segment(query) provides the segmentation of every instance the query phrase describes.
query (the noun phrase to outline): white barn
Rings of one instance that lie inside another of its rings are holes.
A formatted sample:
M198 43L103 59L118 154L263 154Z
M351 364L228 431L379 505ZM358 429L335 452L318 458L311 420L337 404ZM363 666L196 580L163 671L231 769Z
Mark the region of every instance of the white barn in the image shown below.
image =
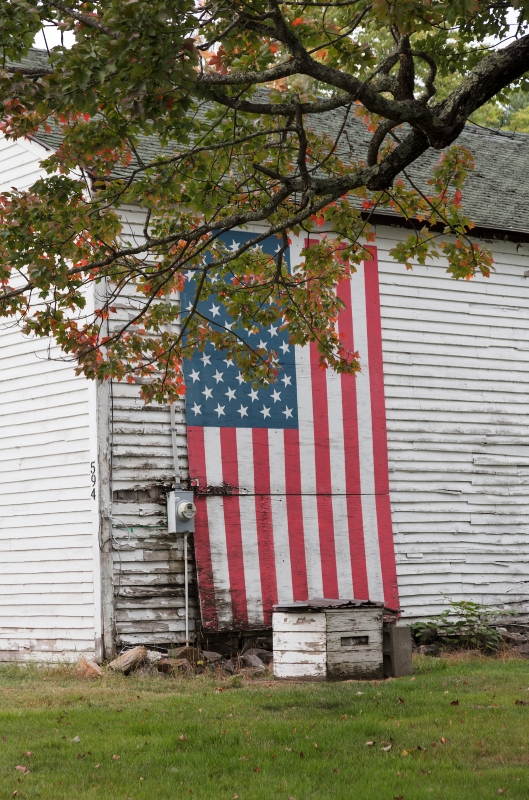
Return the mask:
M529 136L468 130L462 136L476 158L476 169L464 194L477 237L486 240L494 254L495 271L490 278L457 283L446 274L443 262L407 271L387 254L405 231L397 217L379 215L376 219L391 512L400 603L404 619L439 612L449 598L474 600L528 612L529 591L529 502L525 485L529 471L529 235L529 189L520 180L529 156ZM12 321L0 324L0 493L0 660L75 658L80 653L108 657L120 646L137 643L160 645L185 641L183 539L167 532L165 496L178 474L182 482L189 480L185 405L182 400L171 415L169 407L143 404L136 386L115 382L98 386L79 377L50 342L24 337ZM36 140L0 141L0 191L31 186L51 143L45 136ZM201 615L191 546L190 621L192 638L200 631ZM128 218L133 228L139 212L131 209ZM117 312L127 314L126 303Z

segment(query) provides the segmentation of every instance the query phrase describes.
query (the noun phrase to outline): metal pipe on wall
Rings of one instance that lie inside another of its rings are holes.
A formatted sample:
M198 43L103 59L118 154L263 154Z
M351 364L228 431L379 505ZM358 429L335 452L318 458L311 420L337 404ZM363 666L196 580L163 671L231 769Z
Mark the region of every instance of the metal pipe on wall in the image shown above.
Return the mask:
M184 532L184 588L185 610L185 640L186 646L189 645L189 596L188 573L188 534ZM175 488L180 489L180 474L177 445L176 430L176 416L174 404L170 404L170 425L172 446L173 460L175 479Z

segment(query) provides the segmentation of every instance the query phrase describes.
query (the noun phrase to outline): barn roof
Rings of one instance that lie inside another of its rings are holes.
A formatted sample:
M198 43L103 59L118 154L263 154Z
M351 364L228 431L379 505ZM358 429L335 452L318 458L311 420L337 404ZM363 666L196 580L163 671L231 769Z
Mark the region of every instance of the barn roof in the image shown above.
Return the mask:
M529 233L529 135L501 130L490 130L468 123L457 141L472 152L475 160L475 168L466 181L463 193L463 208L479 229L495 234L502 233L509 238L521 233L524 239ZM365 159L370 135L361 120L351 116L345 124L345 132L339 152L342 157L353 159ZM343 123L345 110L339 110L311 116L310 124L315 133L336 134ZM426 181L439 157L439 152L430 147L408 170L412 180L425 187ZM144 137L138 148L141 157L147 162L160 153L160 146L156 137ZM50 133L39 132L34 138L48 147L57 148L62 138L58 127ZM47 62L47 51L32 49L24 61L27 65L36 66ZM398 214L387 211L376 214L378 222L385 218L391 222L398 222Z

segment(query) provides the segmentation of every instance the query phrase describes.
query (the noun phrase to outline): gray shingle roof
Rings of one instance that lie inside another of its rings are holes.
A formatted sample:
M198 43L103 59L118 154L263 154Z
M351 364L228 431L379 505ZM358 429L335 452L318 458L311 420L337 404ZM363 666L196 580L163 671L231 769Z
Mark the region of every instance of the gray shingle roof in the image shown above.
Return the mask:
M475 171L468 177L463 193L463 205L466 212L478 227L498 231L529 234L529 135L509 132L484 129L469 124L465 128L458 141L472 152L475 160ZM369 134L363 123L352 116L347 123L340 153L343 157L353 159L365 159ZM439 157L440 152L430 149L409 168L410 177L420 185L426 187L426 181ZM339 110L311 117L310 126L316 133L336 134L342 124L344 111ZM160 147L156 137L145 137L138 148L142 158L148 162L160 152ZM58 127L49 134L40 132L35 138L47 146L57 148L62 138ZM36 66L47 63L46 51L32 50L24 61L27 65ZM388 217L396 218L397 215L388 213Z

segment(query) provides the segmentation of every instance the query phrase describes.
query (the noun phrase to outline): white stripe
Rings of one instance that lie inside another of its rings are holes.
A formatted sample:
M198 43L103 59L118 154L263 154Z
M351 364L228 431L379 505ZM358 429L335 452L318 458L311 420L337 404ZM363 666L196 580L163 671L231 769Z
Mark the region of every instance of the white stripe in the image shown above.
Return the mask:
M369 597L373 601L384 599L383 592L376 509L374 471L374 458L372 434L372 423L368 353L367 320L364 273L364 263L362 262L353 276L351 282L354 346L359 353L362 368L356 379L358 415L360 470L361 495Z
M330 454L332 502L336 559L339 597L346 599L354 597L352 581L352 574L346 490L344 439L341 381L340 375L333 370L327 369L326 376Z
M258 626L263 625L263 611L256 518L254 487L254 469L252 435L252 430L248 428L237 428L236 432L239 485L243 484L249 493L248 497L242 494L239 498L243 555L248 615L248 624Z
M288 533L288 519L286 505L286 488L284 442L284 431L280 429L269 429L268 433L271 488L271 499L274 548L278 598L278 602L293 602L292 576L290 554L290 545Z
M211 559L216 602L217 615L219 623L232 623L232 610L227 549L223 502L223 497L207 497ZM204 440L207 484L222 485L223 480L220 438L220 429L206 426L204 430Z
M296 346L295 351L300 450L300 463L302 500L308 591L309 597L323 597L323 589L316 490L315 455L310 353L309 346L303 347Z

